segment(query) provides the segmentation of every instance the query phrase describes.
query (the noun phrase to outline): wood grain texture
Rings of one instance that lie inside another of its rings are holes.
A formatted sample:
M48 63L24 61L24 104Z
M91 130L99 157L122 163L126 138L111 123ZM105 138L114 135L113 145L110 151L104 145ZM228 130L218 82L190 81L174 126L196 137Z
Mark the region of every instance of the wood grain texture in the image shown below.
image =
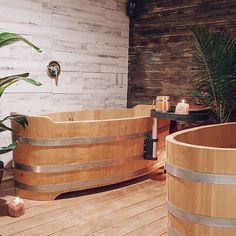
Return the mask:
M198 25L209 28L214 31L224 31L229 32L236 37L236 24L234 18L236 11L236 4L234 0L221 1L216 1L212 0L208 1L201 0L185 1L176 1L172 0L164 1L144 0L146 1L137 1L137 16L130 19L130 37L129 60L128 106L132 107L137 104L142 103L148 104L159 95L168 95L176 102L184 96L183 90L191 86L191 70L192 48L190 32L191 27Z
M167 162L173 165L177 168L181 168L204 174L221 175L221 179L225 176L234 177L236 172L235 166L236 146L236 123L227 123L229 124L214 125L191 129L173 134L167 137ZM215 183L205 182L198 180L194 181L187 177L181 178L171 172L168 176L168 201L175 207L189 213L212 218L218 218L232 221L236 219L236 206L235 202L236 194L236 184L227 184L217 183L217 177L214 175ZM235 227L212 226L206 221L205 225L192 222L188 222L179 217L169 214L169 222L172 228L184 235L189 235L193 236L202 235L216 236L227 235L235 235L236 231Z
M36 201L24 199L26 208L26 212L22 217L16 218L9 217L6 210L6 204L15 198L13 183L9 181L3 183L0 194L1 198L0 204L1 210L0 233L5 236L14 235L20 236L45 235L81 235L108 235L108 233L115 236L122 235L138 235L159 236L166 232L167 209L165 207L166 198L165 197L166 190L165 181L165 175L162 174L163 170L160 170L148 176L110 187L104 187L98 190L89 190L65 195L61 198L55 201Z
M77 144L71 145L49 146L21 143L13 152L13 156L16 166L15 171L16 191L19 196L31 199L44 200L53 199L61 193L66 192L97 187L115 183L138 177L146 174L164 165L165 157L165 138L169 131L169 122L163 120L159 122L159 126L163 132L159 132L158 155L159 159L157 161L143 160L144 146L144 133L150 133L152 128L152 120L150 116L151 105L139 105L132 109L114 109L74 112L60 113L55 113L43 116L27 116L29 124L25 129L21 128L13 122L13 127L19 130L18 134L23 138L38 139L53 139L57 140L62 139L78 138L89 139L96 137L97 142L88 144ZM115 137L141 134L142 132L142 136L127 139L129 140L119 140ZM112 142L106 141L100 144L98 140L105 137L116 138ZM67 168L58 172L57 169L62 167ZM42 170L49 167L49 171Z
M29 72L31 77L44 84L40 87L35 87L22 82L17 83L6 90L6 95L2 96L0 103L1 109L1 115L5 116L14 111L29 114L39 114L47 112L55 112L78 111L86 109L119 108L126 108L127 100L128 47L129 27L129 19L125 13L126 0L70 0L66 1L60 0L34 0L10 1L2 0L0 11L0 31L8 31L21 34L33 42L43 50L39 54L23 43L17 43L1 49L0 76ZM46 71L47 63L53 59L59 62L62 70L60 76L58 86L54 86L56 82L48 78ZM3 145L10 143L10 135L3 135L0 140ZM11 155L7 154L4 158L6 163L11 159Z

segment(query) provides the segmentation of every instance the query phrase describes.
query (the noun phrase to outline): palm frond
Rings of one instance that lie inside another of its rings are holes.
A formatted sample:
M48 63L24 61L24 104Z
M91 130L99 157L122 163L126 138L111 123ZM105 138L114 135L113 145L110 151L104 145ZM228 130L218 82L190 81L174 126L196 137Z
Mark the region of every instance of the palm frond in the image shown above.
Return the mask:
M192 30L194 48L193 61L193 65L192 72L193 70L194 88L197 90L202 91L198 95L199 97L203 96L202 99L206 101L211 99L213 101L209 103L215 110L217 114L217 118L219 122L223 122L227 115L225 113L229 112L228 104L230 99L229 94L231 90L231 82L234 77L234 67L236 63L236 47L235 40L228 34L213 33L205 29L198 27L194 27Z

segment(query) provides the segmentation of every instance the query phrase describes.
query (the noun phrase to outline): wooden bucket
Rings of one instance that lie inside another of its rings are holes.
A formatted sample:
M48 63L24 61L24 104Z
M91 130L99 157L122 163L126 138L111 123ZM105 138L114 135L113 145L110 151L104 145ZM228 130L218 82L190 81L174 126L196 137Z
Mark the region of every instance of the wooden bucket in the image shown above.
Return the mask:
M27 116L29 124L25 129L19 127L18 138L20 145L13 152L13 157L15 165L15 174L16 194L24 198L40 200L46 200L53 199L62 193L103 186L116 183L144 175L164 165L164 155L160 155L158 161L148 161L143 159L144 147L144 137L150 133L152 128L152 120L150 117L150 112L151 106L138 106L133 109L112 109L50 114L46 116ZM166 127L160 135L164 133L163 140L168 133L168 122L161 122L160 124ZM163 145L162 141L159 146Z
M218 125L206 126L178 132L167 137L167 159L166 168L168 175L168 215L169 221L168 228L170 236L236 236L236 123L229 123Z

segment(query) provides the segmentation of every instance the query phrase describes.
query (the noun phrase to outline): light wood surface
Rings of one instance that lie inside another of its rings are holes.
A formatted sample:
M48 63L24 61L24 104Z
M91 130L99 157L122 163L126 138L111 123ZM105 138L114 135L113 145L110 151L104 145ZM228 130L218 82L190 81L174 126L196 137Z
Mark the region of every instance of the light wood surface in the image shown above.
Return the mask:
M160 236L166 235L167 214L166 203L166 193L165 176L162 169L150 175L133 180L110 187L104 187L100 189L66 194L61 198L54 201L44 201L24 200L26 208L25 215L18 218L9 217L6 210L6 204L15 198L13 181L9 181L2 184L0 194L0 207L1 211L0 218L0 234L6 236L12 235L23 236L30 236L35 235L39 236L56 235L70 236L73 235L79 236L92 235L106 235L119 236L123 235L132 236Z
M29 72L31 77L41 82L42 86L38 87L29 85L24 82L14 84L5 90L6 95L0 102L2 118L14 111L27 114L37 114L68 111L76 111L88 109L119 108L124 108L127 104L129 29L129 18L126 14L126 0L71 0L67 1L61 0L27 0L15 1L1 0L1 12L0 16L1 26L1 32L7 31L19 33L34 43L42 49L42 53L38 53L34 50L20 42L0 49L1 55L1 77L24 72ZM62 68L57 87L54 81L47 76L46 67L51 60L57 60ZM11 138L9 132L2 132L0 138L1 146L9 145ZM13 158L10 152L1 157L6 164Z
M208 217L213 220L217 218L236 221L236 184L221 184L217 183L217 175L221 176L220 180L226 177L235 177L236 169L235 156L236 158L236 123L227 123L229 124L216 125L201 127L178 132L167 137L167 162L174 166L174 167L190 171L191 174L200 173L201 175L208 174L213 174L213 181L215 178L215 183L203 182L197 179L194 181L187 177L182 178L171 173L168 176L168 201L176 208L188 213L202 217ZM232 236L236 235L236 228L228 226L224 227L218 225L218 227L206 225L187 221L182 218L169 213L169 224L178 232L188 236L197 236L201 235L212 236Z
M53 199L57 196L64 192L86 189L112 184L141 176L146 174L164 165L165 157L165 138L168 134L169 130L169 123L160 119L158 136L159 140L158 145L158 161L143 160L144 146L144 137L137 137L122 141L117 141L101 143L69 145L69 146L62 145L54 147L39 146L27 144L20 144L18 148L14 150L13 155L14 161L16 166L14 175L16 182L16 192L19 196L30 199L45 200ZM81 137L87 139L95 137L98 138L120 136L134 135L145 132L150 133L152 126L152 120L150 116L151 105L139 105L132 109L114 109L51 114L43 116L27 116L29 126L24 129L18 127L14 127L19 129L18 135L22 138L41 139L65 139ZM63 171L58 170L61 167L68 169ZM50 171L44 171L46 167Z

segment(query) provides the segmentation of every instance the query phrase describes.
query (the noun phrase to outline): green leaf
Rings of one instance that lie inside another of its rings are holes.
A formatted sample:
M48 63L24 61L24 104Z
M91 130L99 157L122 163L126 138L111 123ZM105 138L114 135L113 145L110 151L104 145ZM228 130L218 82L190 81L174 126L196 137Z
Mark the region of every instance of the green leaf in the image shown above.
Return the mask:
M194 81L194 89L199 92L194 94L196 98L207 105L210 105L215 111L218 122L224 122L226 117L230 114L233 107L233 98L235 98L235 91L232 90L232 81L235 77L236 51L236 42L229 34L213 33L200 27L194 27L192 30L194 50L193 59L193 67L192 69Z
M15 132L14 130L4 124L0 124L0 132L8 131Z
M8 76L3 78L0 78L0 98L1 96L5 90L7 88L16 82L20 80L23 80L31 84L36 86L40 86L42 84L30 78L29 77L29 73L23 73L25 74L20 74ZM17 42L21 41L25 43L36 50L36 51L41 52L41 49L36 46L28 40L20 35L14 33L6 32L2 32L4 33L0 33L0 48ZM25 128L28 123L28 122L25 116L19 115L10 115L1 120L0 121L0 132L9 131L14 132L14 130L2 123L8 120L12 120L16 122L20 125ZM17 143L13 143L5 147L0 147L0 154L3 154L12 151L17 145Z
M10 82L10 81L15 79L15 77L28 77L29 75L29 73L22 73L24 74L20 74L8 76L1 78L0 79L0 86L3 86L5 84Z
M0 120L0 124L2 124L4 121L9 120L13 120L17 122L19 124L24 128L26 127L27 124L28 126L28 122L25 116L21 115L11 115L4 118L5 119Z
M11 151L17 147L17 143L13 143L5 147L0 147L0 155Z
M28 77L29 75L29 73L25 73L23 74L13 75L2 78L0 78L0 98L1 96L5 90L7 88L16 82L20 80L23 80L35 86L39 86L43 85L39 82L32 79Z
M0 33L0 47L1 47L15 43L19 41L23 41L24 42L36 50L36 51L41 52L42 52L41 49L36 46L28 40L20 35L18 34L7 32L4 32Z

